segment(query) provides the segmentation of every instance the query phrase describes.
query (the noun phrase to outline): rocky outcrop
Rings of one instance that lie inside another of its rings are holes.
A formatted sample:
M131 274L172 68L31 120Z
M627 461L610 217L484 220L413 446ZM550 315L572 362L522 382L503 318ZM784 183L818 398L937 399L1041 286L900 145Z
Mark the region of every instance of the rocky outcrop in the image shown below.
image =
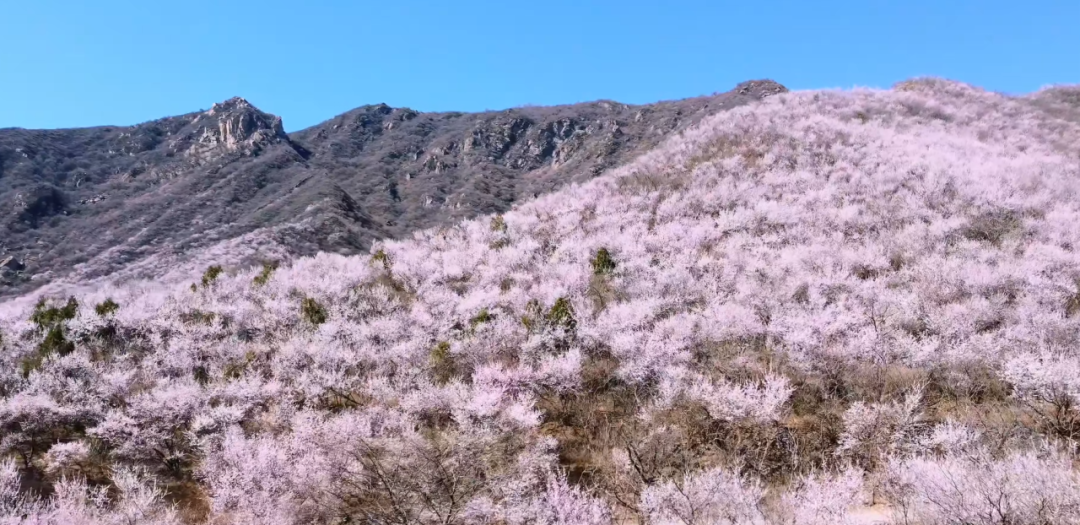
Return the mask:
M0 260L0 271L5 272L19 272L25 269L25 265L13 256L9 256Z
M0 258L0 285L9 287L28 280L27 276L24 273L26 266L19 260L12 256Z
M205 161L213 158L216 154L236 152L248 156L254 156L274 143L290 143L288 136L284 131L282 118L260 111L243 98L235 97L220 103L214 104L210 110L196 115L185 133L172 143L174 149L183 151L184 155Z
M733 91L741 95L762 98L788 92L787 88L776 82L771 80L753 80L739 83Z
M16 194L15 199L15 207L19 212L16 217L16 221L20 227L36 228L44 221L51 217L67 213L68 198L62 190L50 184L39 184L23 192Z

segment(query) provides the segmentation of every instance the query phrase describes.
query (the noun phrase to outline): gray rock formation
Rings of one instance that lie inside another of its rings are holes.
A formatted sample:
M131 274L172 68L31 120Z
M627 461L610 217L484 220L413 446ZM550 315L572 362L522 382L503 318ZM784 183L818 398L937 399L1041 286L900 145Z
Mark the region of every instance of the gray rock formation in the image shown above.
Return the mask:
M0 286L4 286L11 287L26 279L22 273L25 269L25 265L20 261L12 256L9 256L4 258L0 258Z
M11 272L13 273L21 271L26 268L22 263L13 257L10 256L0 260L0 271Z

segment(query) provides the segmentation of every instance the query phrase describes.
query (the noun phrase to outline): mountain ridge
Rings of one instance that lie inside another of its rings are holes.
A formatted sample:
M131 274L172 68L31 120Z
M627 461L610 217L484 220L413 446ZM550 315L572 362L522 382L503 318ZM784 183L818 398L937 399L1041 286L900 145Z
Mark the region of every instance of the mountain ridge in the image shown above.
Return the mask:
M0 296L24 292L79 270L78 279L102 277L153 255L184 253L224 239L307 220L307 226L289 233L291 248L298 256L323 251L351 253L364 250L375 239L404 236L412 231L482 213L504 212L515 202L553 190L568 182L585 180L622 163L709 115L787 90L773 81L748 81L725 93L638 106L604 101L558 106L514 108L480 113L426 113L379 104L361 106L304 130L285 134L282 118L265 112L236 96L203 111L163 118L132 126L107 126L54 130L0 129L0 227L7 231L0 242L0 259L13 256L24 268L0 273ZM322 220L317 204L332 194L338 203L334 220Z

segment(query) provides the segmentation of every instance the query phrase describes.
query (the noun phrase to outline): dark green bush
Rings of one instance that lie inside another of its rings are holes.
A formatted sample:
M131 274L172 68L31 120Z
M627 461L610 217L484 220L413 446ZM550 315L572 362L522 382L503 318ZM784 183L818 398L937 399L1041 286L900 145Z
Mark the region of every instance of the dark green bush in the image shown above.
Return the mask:
M106 300L99 304L95 306L95 311L99 316L104 317L111 314L115 313L119 309L119 305L110 298L107 298Z
M390 257L383 249L379 249L372 257L372 263L380 263L383 267L387 271L391 270L391 261Z
M303 319L316 326L320 325L326 322L328 316L325 308L313 298L303 298L301 305L301 315Z
M432 375L435 382L441 385L448 383L457 372L457 367L454 358L450 351L450 346L449 342L441 341L433 347L429 355Z
M223 368L223 374L226 379L238 379L246 372L249 367L256 359L256 353L249 351L245 353L242 359L227 362Z
M521 318L521 322L526 329L531 331L539 327L538 322L542 321L542 308L538 300L532 299L525 306L525 313Z
M212 312L203 312L199 310L192 310L191 312L187 312L181 315L180 317L183 322L190 324L201 324L210 325L216 320L216 314Z
M591 261L592 270L595 275L604 275L609 274L616 269L616 264L609 251L605 248L600 248L596 253L594 257Z
M223 271L222 267L218 265L213 265L208 268L204 273L201 280L202 285L204 288L208 287L220 276Z
M560 326L571 331L576 329L576 321L574 315L574 311L572 306L567 298L559 297L547 314L547 322L553 326Z
M78 302L74 297L70 297L63 307L49 307L45 299L42 297L36 305L34 310L29 320L38 326L39 331L44 331L56 325L61 324L74 318L77 313L78 307Z
M253 283L257 286L264 286L269 280L273 273L278 267L278 263L274 260L269 262L264 262L260 274L253 278Z
M55 353L62 356L71 353L74 349L74 343L68 340L65 335L63 326L58 325L48 330L44 339L38 346L38 352L43 356L49 355Z
M490 314L487 308L483 308L473 317L469 321L471 330L474 330L481 324L488 322L494 319L494 315Z
M23 377L27 378L31 372L39 369L45 357L38 353L34 353L22 359L20 363L20 371Z
M20 364L22 374L25 378L33 371L39 369L45 358L51 354L66 355L75 350L74 342L68 340L65 333L66 327L66 322L74 318L78 310L78 301L71 296L63 307L50 307L43 297L37 304L29 320L36 325L38 334L44 334L44 338L37 347L35 353L24 358Z

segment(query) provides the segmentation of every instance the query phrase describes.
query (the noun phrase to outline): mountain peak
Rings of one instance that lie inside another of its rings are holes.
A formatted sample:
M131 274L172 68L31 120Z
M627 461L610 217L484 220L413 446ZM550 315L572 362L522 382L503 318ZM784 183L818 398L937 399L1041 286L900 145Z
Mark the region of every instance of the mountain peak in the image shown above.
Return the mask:
M742 82L736 85L734 91L742 95L749 95L761 99L770 96L787 92L789 91L785 86L771 79L759 79Z
M288 137L284 130L281 117L263 112L242 97L233 97L222 102L216 103L208 110L196 116L192 123L199 126L201 130L198 137L198 142L205 147L196 149L201 154L208 148L222 147L229 151L243 150L247 151L256 150L270 142L288 141Z
M239 110L250 110L259 111L258 109L245 99L236 95L224 101L213 104L210 110L206 111L207 115L212 116L218 113Z

